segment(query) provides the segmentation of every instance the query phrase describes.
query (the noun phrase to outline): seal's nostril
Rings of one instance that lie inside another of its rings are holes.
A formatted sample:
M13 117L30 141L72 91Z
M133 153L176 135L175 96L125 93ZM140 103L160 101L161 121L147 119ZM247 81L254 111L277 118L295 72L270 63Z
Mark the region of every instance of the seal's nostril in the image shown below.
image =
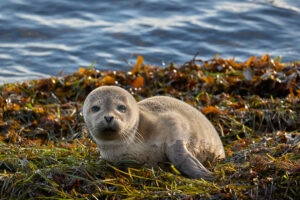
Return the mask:
M112 122L114 117L112 116L104 116L104 118L107 122L108 123Z

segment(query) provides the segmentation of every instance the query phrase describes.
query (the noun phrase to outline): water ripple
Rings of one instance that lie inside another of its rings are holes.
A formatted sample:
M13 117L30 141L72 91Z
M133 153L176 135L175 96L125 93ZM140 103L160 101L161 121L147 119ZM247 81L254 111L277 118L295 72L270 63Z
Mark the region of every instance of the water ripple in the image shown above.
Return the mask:
M159 0L131 1L114 0L113 2L107 0L99 1L64 1L13 0L0 2L0 83L55 75L64 69L65 73L72 73L79 67L87 67L96 60L96 68L107 70L130 69L129 63L134 63L137 54L143 55L146 63L162 66L166 63L173 62L181 64L193 58L196 52L200 52L200 59L210 59L217 54L228 59L234 57L238 60L244 60L252 56L259 56L268 52L271 56L283 56L285 61L299 60L300 45L300 1L288 0L206 0L200 1L184 0L157 1Z

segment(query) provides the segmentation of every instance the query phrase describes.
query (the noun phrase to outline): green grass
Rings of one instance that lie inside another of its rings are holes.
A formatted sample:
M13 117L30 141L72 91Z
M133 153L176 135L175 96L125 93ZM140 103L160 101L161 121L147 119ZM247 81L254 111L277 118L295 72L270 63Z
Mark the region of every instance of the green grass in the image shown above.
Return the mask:
M297 199L300 194L300 69L299 62L280 63L281 58L271 59L267 54L258 59L253 57L242 63L237 63L230 59L214 58L205 62L196 59L176 68L172 63L166 68L160 68L143 64L130 73L122 71L98 72L92 64L88 69L81 69L73 74L62 77L52 77L48 79L34 80L22 83L6 84L0 87L0 199L182 199ZM81 109L83 100L91 90L99 86L116 84L130 91L137 100L156 95L169 95L187 102L203 112L215 126L221 136L226 152L226 160L207 167L216 174L216 180L212 182L189 179L181 175L169 162L157 168L139 165L133 161L121 161L117 163L109 163L101 159L95 143L91 140L82 119ZM253 78L249 81L249 74L245 75L246 70Z

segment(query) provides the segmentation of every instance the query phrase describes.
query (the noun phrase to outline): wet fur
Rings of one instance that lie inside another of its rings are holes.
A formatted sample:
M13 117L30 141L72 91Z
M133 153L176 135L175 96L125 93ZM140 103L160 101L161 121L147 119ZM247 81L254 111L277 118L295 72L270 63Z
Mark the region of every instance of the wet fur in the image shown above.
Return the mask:
M132 96L125 90L119 87L113 86L102 86L91 92L85 101L83 110L84 118L90 133L99 147L102 158L111 161L118 161L132 158L146 164L155 165L160 162L170 161L177 168L187 176L191 178L203 178L208 180L212 178L212 173L205 168L202 164L206 162L212 162L225 157L224 149L221 141L215 129L206 117L196 109L182 101L169 97L163 96L159 96L148 98L137 103ZM98 137L94 127L96 123L101 124L104 114L109 114L114 116L120 130L115 138L106 140L104 135L102 139ZM123 115L115 111L116 103L125 103L128 109L126 114ZM97 116L89 110L92 105L100 105L104 110Z

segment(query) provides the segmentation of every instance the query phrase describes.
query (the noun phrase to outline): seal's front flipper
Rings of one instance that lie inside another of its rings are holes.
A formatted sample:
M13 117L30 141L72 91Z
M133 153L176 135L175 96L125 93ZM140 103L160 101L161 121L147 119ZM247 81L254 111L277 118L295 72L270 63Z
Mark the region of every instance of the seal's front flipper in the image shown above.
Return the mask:
M213 180L214 178L213 173L208 170L190 153L186 148L182 140L177 140L174 144L168 145L167 143L166 150L166 154L169 160L177 169L190 178L193 178L198 179L202 178L206 180Z

